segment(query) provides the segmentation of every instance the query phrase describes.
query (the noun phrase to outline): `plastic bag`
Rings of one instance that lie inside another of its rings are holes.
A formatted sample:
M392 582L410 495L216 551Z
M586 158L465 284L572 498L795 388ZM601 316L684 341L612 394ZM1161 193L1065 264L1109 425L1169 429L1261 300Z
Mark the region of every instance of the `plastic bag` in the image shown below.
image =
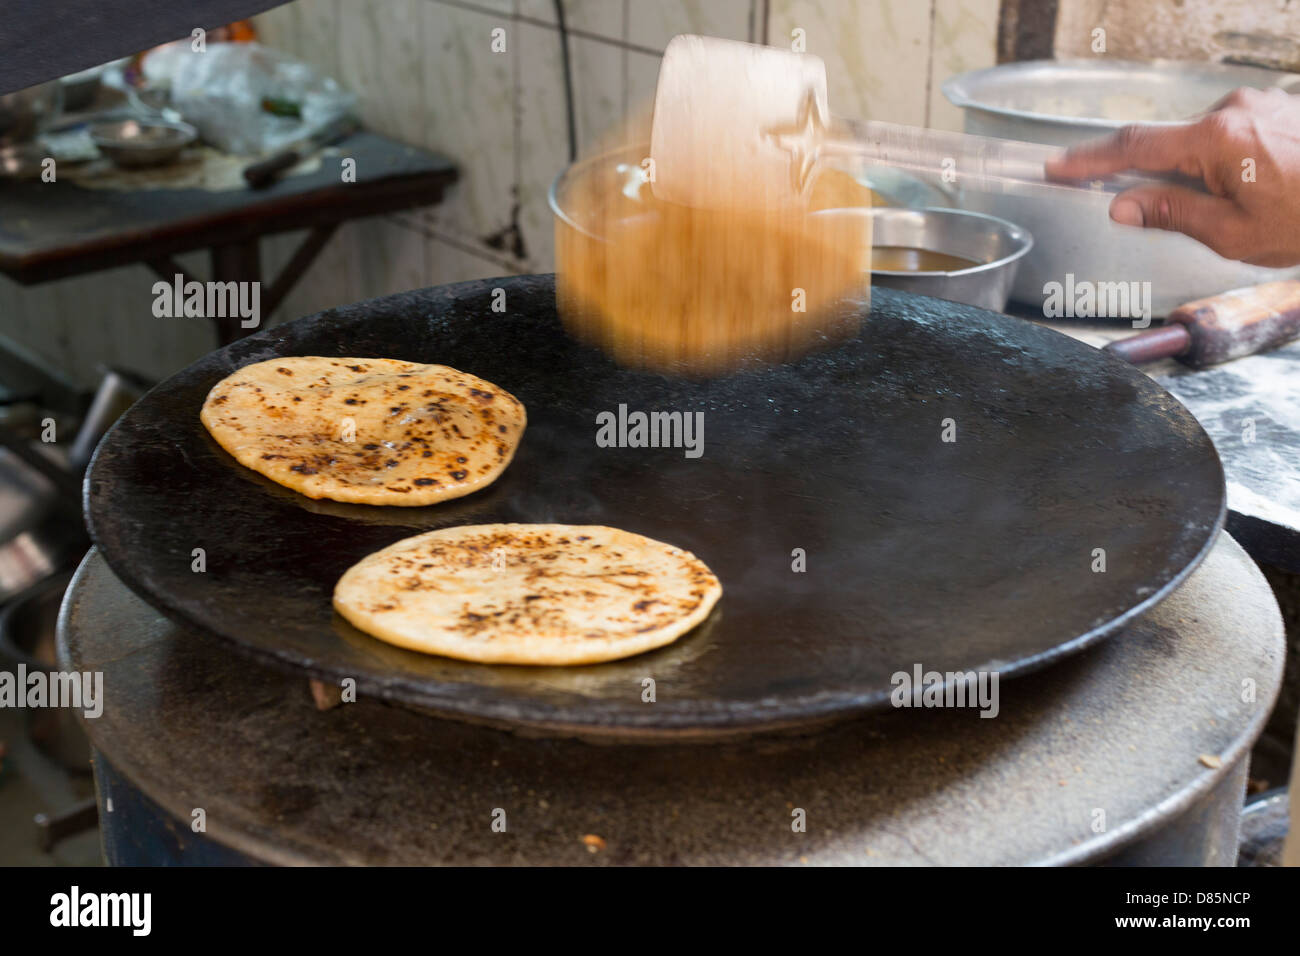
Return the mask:
M320 129L352 110L356 98L342 89L337 82L307 64L256 43L210 43L203 52L194 52L186 40L151 51L143 66L148 83L170 85L172 106L197 128L205 141L224 151L244 155L270 154Z

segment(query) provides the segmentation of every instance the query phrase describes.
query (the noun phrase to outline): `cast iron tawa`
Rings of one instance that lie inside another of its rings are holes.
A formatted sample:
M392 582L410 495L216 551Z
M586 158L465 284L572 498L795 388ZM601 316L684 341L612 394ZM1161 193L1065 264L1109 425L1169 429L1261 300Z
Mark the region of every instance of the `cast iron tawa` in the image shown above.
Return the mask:
M157 387L127 413L100 444L86 481L90 533L117 575L160 611L259 660L333 682L353 677L360 692L464 718L588 734L706 736L794 725L889 705L899 671L1023 673L1102 639L1169 593L1206 554L1223 521L1225 493L1220 460L1204 431L1178 402L1138 370L1072 339L1022 320L924 297L878 288L859 336L788 365L695 382L624 369L565 335L557 318L552 276L529 276L436 287L331 310L268 330L213 353ZM714 569L725 590L710 619L669 647L618 662L570 668L479 665L401 650L356 631L332 611L334 582L355 561L404 537L446 526L492 521L609 524L692 550ZM385 357L450 365L498 383L526 404L529 422L514 463L494 485L472 496L416 510L311 501L240 466L209 437L198 415L209 388L242 365L286 355ZM703 412L703 454L689 458L683 448L598 447L597 415L627 411ZM492 312L493 289L505 289L506 312ZM192 570L201 547L207 570Z

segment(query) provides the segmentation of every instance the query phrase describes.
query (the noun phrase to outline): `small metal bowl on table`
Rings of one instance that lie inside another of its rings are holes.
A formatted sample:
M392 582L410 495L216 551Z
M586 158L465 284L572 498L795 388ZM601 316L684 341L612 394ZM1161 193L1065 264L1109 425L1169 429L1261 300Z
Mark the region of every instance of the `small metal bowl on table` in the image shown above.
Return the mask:
M184 148L197 139L197 129L186 123L136 119L127 119L92 125L90 132L91 138L101 153L121 168L144 168L164 165L175 160Z

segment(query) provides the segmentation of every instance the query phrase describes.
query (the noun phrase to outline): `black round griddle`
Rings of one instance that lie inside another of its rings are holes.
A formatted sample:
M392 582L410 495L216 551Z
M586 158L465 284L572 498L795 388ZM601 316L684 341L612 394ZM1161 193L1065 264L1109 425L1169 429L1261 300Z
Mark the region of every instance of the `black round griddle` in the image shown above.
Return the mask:
M627 370L565 335L555 312L553 277L531 276L464 283L393 296L310 316L217 350L153 390L121 419L98 448L86 482L90 532L118 576L159 610L256 658L327 680L355 678L359 691L460 717L603 734L718 734L809 722L888 704L896 672L997 670L1004 676L1024 672L1097 641L1166 595L1204 556L1224 520L1224 479L1213 444L1186 410L1140 371L1051 330L979 309L878 288L859 337L789 365L696 382ZM439 527L486 522L564 522L614 525L692 550L716 571L725 593L708 621L667 648L617 662L569 669L476 665L397 649L355 630L331 610L334 582L355 561L404 537ZM240 466L207 436L198 415L208 389L239 366L284 355L383 357L447 364L496 382L525 402L530 422L511 468L484 492L428 508L386 508L311 501ZM630 411L704 412L703 455L692 459L681 448L598 448L597 414ZM491 311L494 288L505 288L507 312ZM206 572L191 570L196 547L205 551ZM655 679L655 702L643 701L644 678ZM956 442L941 440L947 419L955 425ZM1093 570L1102 548L1106 570Z

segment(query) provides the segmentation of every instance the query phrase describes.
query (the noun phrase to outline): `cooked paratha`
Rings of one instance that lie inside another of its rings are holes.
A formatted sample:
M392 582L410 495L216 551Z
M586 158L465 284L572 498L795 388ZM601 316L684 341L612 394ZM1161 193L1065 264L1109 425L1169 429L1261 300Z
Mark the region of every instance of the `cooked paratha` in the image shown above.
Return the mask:
M388 359L289 357L248 365L214 385L204 404L200 418L215 440L241 464L310 498L376 505L420 506L462 496L491 484L510 463L526 424L525 408L515 397L490 382L446 366L419 364Z
M356 627L388 643L418 651L478 662L542 665L584 664L626 657L670 643L705 619L721 594L721 585L707 566L693 554L640 535L608 527L553 524L491 524L447 528L404 539L359 561L340 578L334 590L334 608Z

